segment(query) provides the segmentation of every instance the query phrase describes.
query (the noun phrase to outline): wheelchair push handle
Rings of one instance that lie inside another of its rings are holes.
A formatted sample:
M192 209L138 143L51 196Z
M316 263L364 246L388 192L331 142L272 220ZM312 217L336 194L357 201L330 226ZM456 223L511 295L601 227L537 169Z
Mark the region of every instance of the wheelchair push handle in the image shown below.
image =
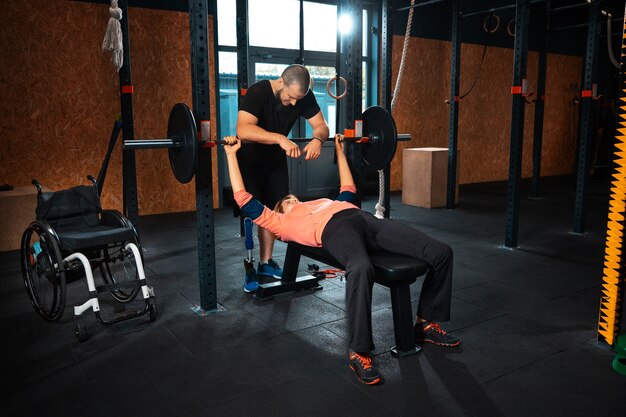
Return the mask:
M35 179L32 179L31 184L35 186L37 189L38 195L41 195L42 193L42 187L40 183Z

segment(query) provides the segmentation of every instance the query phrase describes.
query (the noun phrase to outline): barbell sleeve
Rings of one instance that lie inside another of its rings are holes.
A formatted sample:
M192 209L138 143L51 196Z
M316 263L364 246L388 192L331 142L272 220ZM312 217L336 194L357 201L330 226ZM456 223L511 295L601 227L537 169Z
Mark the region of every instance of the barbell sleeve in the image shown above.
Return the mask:
M124 140L123 146L126 150L149 149L164 149L177 148L181 147L181 142L174 139L168 138L166 139L136 139Z
M397 140L400 141L410 141L412 138L411 134L407 133L402 133L404 134L397 134Z

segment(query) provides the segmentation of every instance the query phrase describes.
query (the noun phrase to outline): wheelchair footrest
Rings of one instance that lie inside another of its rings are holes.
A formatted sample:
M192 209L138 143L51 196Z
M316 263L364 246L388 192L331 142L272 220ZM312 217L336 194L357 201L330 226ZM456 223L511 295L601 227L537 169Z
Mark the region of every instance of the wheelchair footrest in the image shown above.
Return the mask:
M147 308L141 310L128 310L114 314L110 318L106 319L101 318L97 312L96 316L99 322L106 325L114 324L123 321L137 317L142 315L147 312Z

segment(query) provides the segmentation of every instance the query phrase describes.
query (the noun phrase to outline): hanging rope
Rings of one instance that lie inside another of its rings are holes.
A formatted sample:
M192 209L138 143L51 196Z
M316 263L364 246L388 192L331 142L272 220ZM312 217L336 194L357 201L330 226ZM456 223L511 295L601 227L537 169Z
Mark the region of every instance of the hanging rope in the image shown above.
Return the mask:
M608 54L613 65L618 69L620 69L620 64L616 59L614 55L612 44L612 36L611 27L612 15L609 13L607 13L607 42Z
M104 39L103 38L102 49L104 51L111 51L112 53L111 59L117 71L123 66L123 51L122 34L120 22L123 15L122 11L118 6L118 0L111 0L111 6L109 9L110 17Z
M403 76L410 37L414 8L410 7L409 11L401 59L397 80L393 92L391 104L391 113L394 109L398 98ZM385 182L384 170L378 170L379 178L379 198L375 208L376 211L375 216L380 219L384 219L385 206L384 208L385 190L384 186ZM411 0L410 6L413 6L416 0Z
M402 53L398 76L394 89L392 97L391 106L391 111L393 112L399 95L400 87L402 82L409 42L412 23L414 8L410 8L409 12L404 40ZM411 0L411 6L413 6L416 0Z

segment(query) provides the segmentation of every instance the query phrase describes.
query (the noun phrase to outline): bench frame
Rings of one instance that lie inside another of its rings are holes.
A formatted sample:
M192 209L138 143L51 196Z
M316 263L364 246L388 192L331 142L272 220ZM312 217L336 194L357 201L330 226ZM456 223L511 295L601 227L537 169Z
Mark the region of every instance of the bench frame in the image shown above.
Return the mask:
M378 273L375 278L375 282L390 289L391 297L395 339L396 345L390 349L394 357L404 357L413 355L421 351L421 347L415 344L413 328L413 313L411 304L410 285L416 281L417 277L425 274L428 269L428 265L402 255L387 253L383 253L372 259L375 269L387 267L380 260L381 256L390 256L397 260L409 260L416 268L417 273L412 279L391 281L379 279ZM322 290L319 281L324 278L313 276L297 277L301 255L334 267L346 269L324 249L292 243L288 243L283 270L282 280L274 283L260 284L255 294L255 298L261 301L265 301L277 294L305 289Z

